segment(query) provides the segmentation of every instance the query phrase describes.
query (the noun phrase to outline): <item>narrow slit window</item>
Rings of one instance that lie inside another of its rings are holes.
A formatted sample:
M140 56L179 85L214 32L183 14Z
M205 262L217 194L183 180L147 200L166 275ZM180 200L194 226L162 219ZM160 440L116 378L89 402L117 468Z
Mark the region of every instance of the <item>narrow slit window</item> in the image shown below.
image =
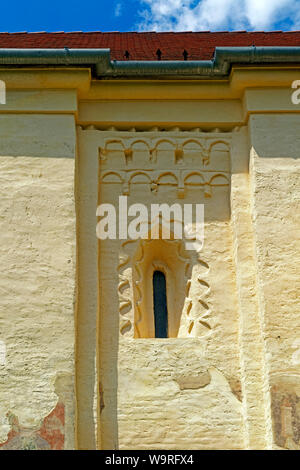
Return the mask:
M167 305L166 282L166 278L163 272L159 271L154 271L153 276L153 302L154 310L155 332L155 338L168 338L168 314Z

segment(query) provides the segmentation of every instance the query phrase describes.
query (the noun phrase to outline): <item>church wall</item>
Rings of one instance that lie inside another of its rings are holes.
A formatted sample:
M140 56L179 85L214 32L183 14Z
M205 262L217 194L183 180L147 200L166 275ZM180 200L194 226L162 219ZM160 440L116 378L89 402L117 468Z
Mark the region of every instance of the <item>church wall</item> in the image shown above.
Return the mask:
M171 82L168 88L161 82L90 81L89 71L6 71L9 99L0 108L0 211L1 309L0 362L0 448L95 449L235 449L298 448L299 444L299 288L299 222L298 107L290 103L290 83L298 77L298 70L242 70L238 68L224 82ZM100 240L96 238L96 207L103 202L119 205L119 195L128 196L128 206L140 201L149 209L154 203L205 204L205 239L201 253L185 250L184 242ZM166 273L172 337L162 339L153 337L153 306L151 298L151 276L157 267Z

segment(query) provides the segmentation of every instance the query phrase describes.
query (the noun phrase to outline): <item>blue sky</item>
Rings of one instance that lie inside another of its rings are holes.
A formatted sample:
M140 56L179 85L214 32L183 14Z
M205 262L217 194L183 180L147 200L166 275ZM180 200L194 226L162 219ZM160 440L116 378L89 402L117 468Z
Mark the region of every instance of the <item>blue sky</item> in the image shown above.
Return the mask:
M46 4L39 0L24 1L17 0L13 2L3 2L1 6L0 31L16 32L21 31L146 31L194 31L209 30L213 31L234 30L291 30L300 29L300 0L125 0L90 0L86 2L79 0L52 0Z

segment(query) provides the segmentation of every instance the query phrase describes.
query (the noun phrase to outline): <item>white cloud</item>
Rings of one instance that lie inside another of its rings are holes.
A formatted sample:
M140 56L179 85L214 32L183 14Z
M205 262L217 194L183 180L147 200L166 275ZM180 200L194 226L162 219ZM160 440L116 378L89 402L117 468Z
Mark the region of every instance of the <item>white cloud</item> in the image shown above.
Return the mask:
M277 22L281 22L289 25L289 29L296 29L299 25L300 16L299 12L300 8L300 0L141 0L145 10L140 11L141 22L139 25L139 30L174 31L228 30L239 30L243 29L250 30L271 30Z
M122 5L121 3L117 3L114 10L114 14L116 17L120 17L122 13Z
M276 20L282 18L282 16L286 14L286 10L293 9L294 2L289 0L274 0L266 2L263 2L260 0L245 1L245 13L250 25L255 28L265 27L272 26Z

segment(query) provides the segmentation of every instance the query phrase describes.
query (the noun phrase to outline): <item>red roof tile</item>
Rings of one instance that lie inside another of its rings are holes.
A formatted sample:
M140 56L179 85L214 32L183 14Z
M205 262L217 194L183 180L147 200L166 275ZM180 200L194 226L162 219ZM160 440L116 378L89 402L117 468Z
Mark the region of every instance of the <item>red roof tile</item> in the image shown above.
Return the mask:
M0 33L0 48L103 48L109 48L111 52L111 59L124 60L124 51L129 50L131 60L157 60L156 52L159 48L162 52L162 60L182 60L184 48L188 53L188 59L195 60L211 59L217 46L300 46L300 31L286 32L277 31L265 32L248 32L244 31L224 32L159 32L146 32L142 33L132 32L56 32L50 33L44 32L26 33Z

